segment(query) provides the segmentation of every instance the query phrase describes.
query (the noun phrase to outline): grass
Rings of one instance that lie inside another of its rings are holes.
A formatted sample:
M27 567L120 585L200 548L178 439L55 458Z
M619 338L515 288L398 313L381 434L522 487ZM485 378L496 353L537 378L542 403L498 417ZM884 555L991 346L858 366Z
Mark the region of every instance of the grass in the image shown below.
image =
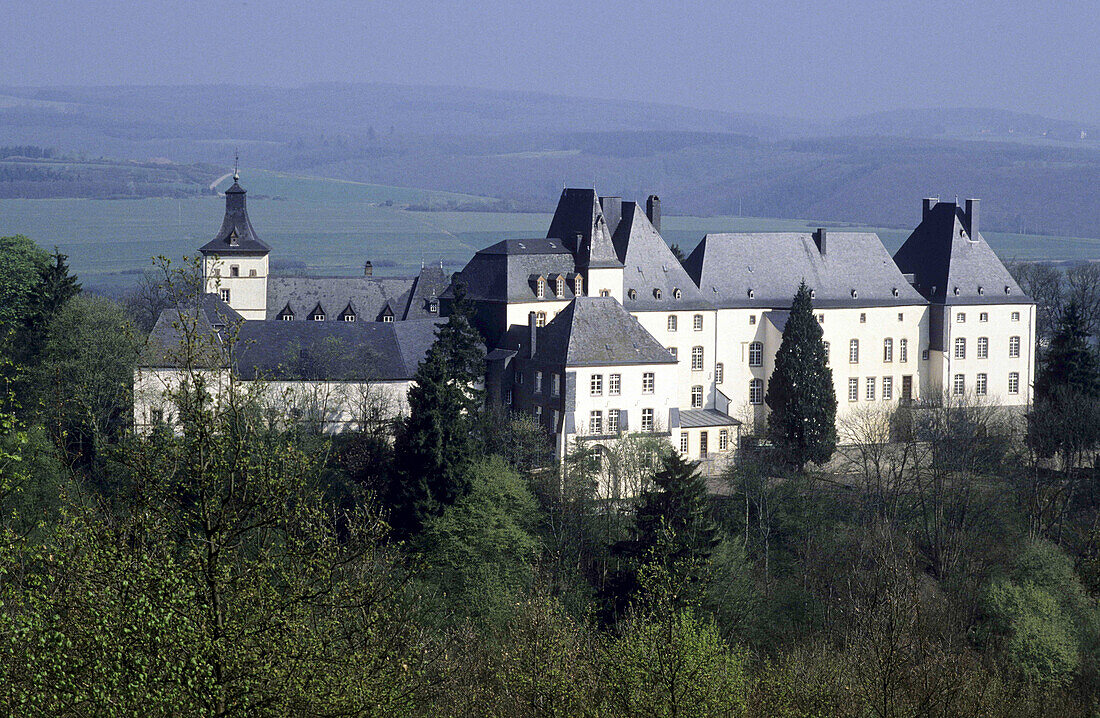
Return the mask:
M475 251L504 238L544 236L550 220L550 213L415 212L384 204L389 200L399 204L463 202L483 199L476 196L248 171L243 183L250 192L250 215L259 235L273 247L273 262L301 262L308 272L320 274L356 274L364 261L370 258L379 274L411 274L423 264L442 261L448 270L460 269ZM194 255L197 248L211 238L220 225L225 201L219 197L199 197L182 199L90 200L74 199L0 200L0 235L25 234L47 249L56 246L69 255L72 267L88 287L111 291L130 285L137 274L151 267L151 257ZM1100 240L983 232L1002 259L1100 260ZM690 251L706 231L807 231L819 225L811 221L740 217L664 217L665 239ZM907 230L853 227L877 232L892 252L909 235Z

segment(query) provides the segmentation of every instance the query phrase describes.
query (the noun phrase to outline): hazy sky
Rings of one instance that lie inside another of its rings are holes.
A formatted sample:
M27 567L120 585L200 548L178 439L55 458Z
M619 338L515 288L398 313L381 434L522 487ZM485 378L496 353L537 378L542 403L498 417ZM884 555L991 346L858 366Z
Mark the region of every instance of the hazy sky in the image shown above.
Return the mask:
M911 107L995 107L1092 122L1100 121L1100 5L1096 2L993 0L901 2L890 0L821 0L817 2L640 2L428 2L421 0L393 2L237 0L207 1L0 0L0 19L5 27L0 54L0 85L35 85L224 83L294 85L318 81L385 82L538 90L558 94L646 99L703 108L807 117L818 114L831 118L870 111Z

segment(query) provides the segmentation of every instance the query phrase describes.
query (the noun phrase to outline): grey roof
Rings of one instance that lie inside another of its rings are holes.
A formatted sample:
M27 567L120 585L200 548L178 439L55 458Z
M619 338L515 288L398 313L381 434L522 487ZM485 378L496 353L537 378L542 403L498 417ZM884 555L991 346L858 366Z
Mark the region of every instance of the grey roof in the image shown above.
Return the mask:
M820 307L847 307L925 304L924 298L912 288L874 233L832 232L826 232L826 251L821 253L812 233L730 233L706 235L685 262L685 267L704 295L719 307L789 308L802 279L814 292L814 305Z
M737 426L742 423L734 418L713 409L679 409L680 428L689 428L731 426Z
M560 239L576 255L576 266L580 268L613 268L622 266L622 262L616 254L609 228L594 189L565 188L562 193L546 237Z
M359 320L369 322L377 320L387 302L393 301L395 307L405 307L408 303L408 294L417 280L410 278L369 277L296 277L270 276L267 283L267 319L278 318L288 307L296 319L307 319L314 308L320 305L329 321L338 319L343 311L350 305ZM394 315L399 318L403 312L395 308Z
M429 266L422 268L419 274L415 279L404 304L400 306L401 312L397 314L399 320L404 321L416 319L431 319L439 316L437 303L435 312L431 312L431 304L438 301L440 296L448 286L449 278L441 267Z
M257 236L248 216L246 205L246 191L234 180L234 184L225 193L226 209L222 224L215 238L199 249L204 254L228 255L239 254L265 254L270 252L270 247Z
M650 222L644 211L634 202L623 202L621 219L614 234L614 247L624 266L624 306L630 311L684 310L709 308L710 304L669 248L667 244ZM657 298L655 288L660 290L661 298ZM676 298L676 289L680 289L680 299ZM635 290L634 299L630 294L630 288Z
M764 317L777 329L779 333L783 332L790 315L790 310L775 310L771 311L765 312Z
M469 298L473 300L502 302L509 301L536 301L536 291L532 276L549 276L558 272L569 276L575 273L575 266L572 254L556 239L540 239L504 240L478 252L453 279L466 283ZM566 282L564 299L573 299L571 283ZM546 300L557 300L552 287L547 287Z
M201 294L188 306L163 310L148 337L139 360L139 365L145 367L174 367L186 361L190 352L190 362L194 367L207 368L218 366L222 362L221 333L226 330L235 331L244 321L243 317L215 294ZM181 339L185 336L192 337L191 347Z
M537 329L535 360L567 366L596 366L642 364L664 364L676 362L667 349L643 328L636 318L627 312L617 300L611 297L577 297L544 327Z
M932 302L947 304L1023 303L1031 302L981 235L980 230L970 235L964 211L954 202L937 202L893 257L902 272L913 274L917 289Z

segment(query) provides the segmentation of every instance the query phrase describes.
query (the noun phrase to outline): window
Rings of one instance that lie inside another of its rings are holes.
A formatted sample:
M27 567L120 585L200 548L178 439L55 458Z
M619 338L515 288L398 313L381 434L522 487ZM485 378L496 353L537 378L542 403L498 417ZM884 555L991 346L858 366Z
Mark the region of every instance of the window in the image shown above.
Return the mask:
M850 340L849 357L849 363L859 363L859 340L857 339Z
M753 405L759 405L763 403L763 379L755 378L750 380L749 393L749 403Z
M511 389L507 389L504 393L504 403L507 405L511 405L513 401L513 393Z
M619 432L620 422L620 409L608 409L607 426L607 430L609 434L616 434Z
M600 290L599 291L599 296L602 297L610 297L611 293L609 289L602 289Z
M729 441L729 431L726 429L721 429L719 432L719 450L724 451L728 449Z
M982 322L988 322L988 312L981 312L979 315L979 321Z
M438 300L432 300L429 304L429 312L434 313L438 313L439 309L439 304Z
M722 384L724 381L724 363L717 363L715 373L715 382L718 384Z
M693 327L694 331L703 331L703 314L695 314L693 317Z
M682 432L680 435L680 452L686 454L689 450L689 434L686 432Z
M394 321L394 316L391 314L387 314L382 317L383 324L384 323L393 323Z
M226 303L230 303L230 290L226 288L222 288L219 292L221 300Z
M956 322L959 323L965 323L966 319L966 317L965 313L960 312L956 314Z
M546 324L546 313L541 311L536 313L536 327L544 327Z
M524 382L524 374L521 372L516 374L516 383L522 385Z
M620 395L621 391L621 374L616 373L609 375L609 380L608 385L609 395Z
M653 293L654 297L659 300L662 299L663 294L661 289L659 288L654 288Z
M536 281L536 295L539 300L545 298L546 286L546 282L544 278L540 276Z
M826 341L823 341L824 353L825 365L829 367L830 361L830 342Z
M696 385L692 387L691 394L691 404L692 408L703 408L703 387L700 385Z
M250 278L251 277L256 277L257 275L257 270L255 269L251 269L249 273Z
M543 413L543 407L537 404L534 408L534 414L537 420L541 425L541 421Z
M551 373L551 395L555 397L560 396L560 375L556 373Z
M899 363L906 363L908 358L908 354L907 349L908 347L906 338L900 338L899 341Z
M893 338L885 338L883 346L883 362L893 362Z
M536 371L534 374L534 394L542 393L542 383L543 375L542 371Z
M892 400L893 394L893 377L883 377L882 400L887 401Z
M929 349L926 349L922 350L922 360L925 361L929 360L930 356L930 351Z
M749 366L756 367L762 366L763 344L760 342L752 342L749 344L748 359Z
M556 408L551 411L552 424L551 425L552 430L556 432L558 430L559 422L559 412Z
M703 346L695 346L692 348L691 363L691 369L694 371L699 371L703 370L704 361L703 350Z
M678 348L676 347L671 347L670 346L669 351L671 355L674 359L678 359Z
M903 322L904 320L904 313L899 312L897 316L898 322Z
M976 395L981 396L987 395L987 374L983 373L980 373L976 375L975 390Z
M866 313L860 313L860 317L859 319L860 323L866 323L867 319L867 317Z
M817 315L817 319L819 324L823 324L825 319L825 314L821 313Z
M673 298L677 300L681 299L682 297L682 293L680 289L678 288L674 288L673 293Z
M955 374L953 380L953 395L960 396L965 393L965 378L963 374Z
M749 324L751 325L755 325L756 323L756 316L754 315L749 315L748 320L749 318Z
M311 321L322 322L326 320L326 316L323 312L319 310L315 310L311 317Z
M1016 322L1020 321L1020 312L1016 311L1015 311L1011 313L1011 321Z
M351 312L346 312L341 316L341 320L345 322L354 322L356 319L356 315Z
M1020 355L1020 336L1014 336L1009 338L1009 358L1018 358Z
M240 269L238 265L232 265L230 268L230 277L240 277Z
M667 331L672 332L677 332L677 319L676 315L669 315L667 319Z
M644 432L652 432L654 429L654 409L650 408L642 409L641 418L641 430Z
M1008 382L1008 394L1019 394L1019 372L1010 372Z
M976 355L978 359L984 359L988 358L988 337L979 337L977 340Z
M700 457L705 459L708 455L708 431L700 431Z
M645 372L642 377L642 392L648 394L654 393L654 386L655 382L654 377L654 373L650 372Z
M555 285L555 292L558 298L564 297L565 287L565 281L564 276L558 275L556 279Z
M592 374L590 382L591 396L601 396L603 393L603 374Z
M591 435L599 435L603 434L603 422L602 411L595 410L590 412L589 433Z
M961 337L955 339L954 346L954 358L959 359L966 359L966 339Z
M151 410L151 423L158 424L162 423L164 419L164 414L163 409L156 408Z
M285 311L279 315L279 319L283 321L292 321L294 318L293 312Z
M635 289L629 289L627 293L628 298L631 300L635 300L637 297L637 293Z
M574 292L576 296L584 296L583 281L584 281L582 275L578 274L574 278Z
M858 378L849 378L848 383L848 401L853 402L858 401Z
M876 389L877 381L875 377L867 377L865 383L865 399L868 401L874 401L876 398Z

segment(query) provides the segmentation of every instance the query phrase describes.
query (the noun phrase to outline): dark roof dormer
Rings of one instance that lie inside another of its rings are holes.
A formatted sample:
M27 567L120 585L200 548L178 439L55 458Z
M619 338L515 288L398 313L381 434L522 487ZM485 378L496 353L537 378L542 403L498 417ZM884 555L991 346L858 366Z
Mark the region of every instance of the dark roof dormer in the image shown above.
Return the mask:
M204 254L213 254L220 255L239 254L262 255L270 252L270 247L258 238L248 216L246 204L246 192L239 184L237 175L234 175L234 184L225 192L226 208L222 224L215 238L199 249Z

